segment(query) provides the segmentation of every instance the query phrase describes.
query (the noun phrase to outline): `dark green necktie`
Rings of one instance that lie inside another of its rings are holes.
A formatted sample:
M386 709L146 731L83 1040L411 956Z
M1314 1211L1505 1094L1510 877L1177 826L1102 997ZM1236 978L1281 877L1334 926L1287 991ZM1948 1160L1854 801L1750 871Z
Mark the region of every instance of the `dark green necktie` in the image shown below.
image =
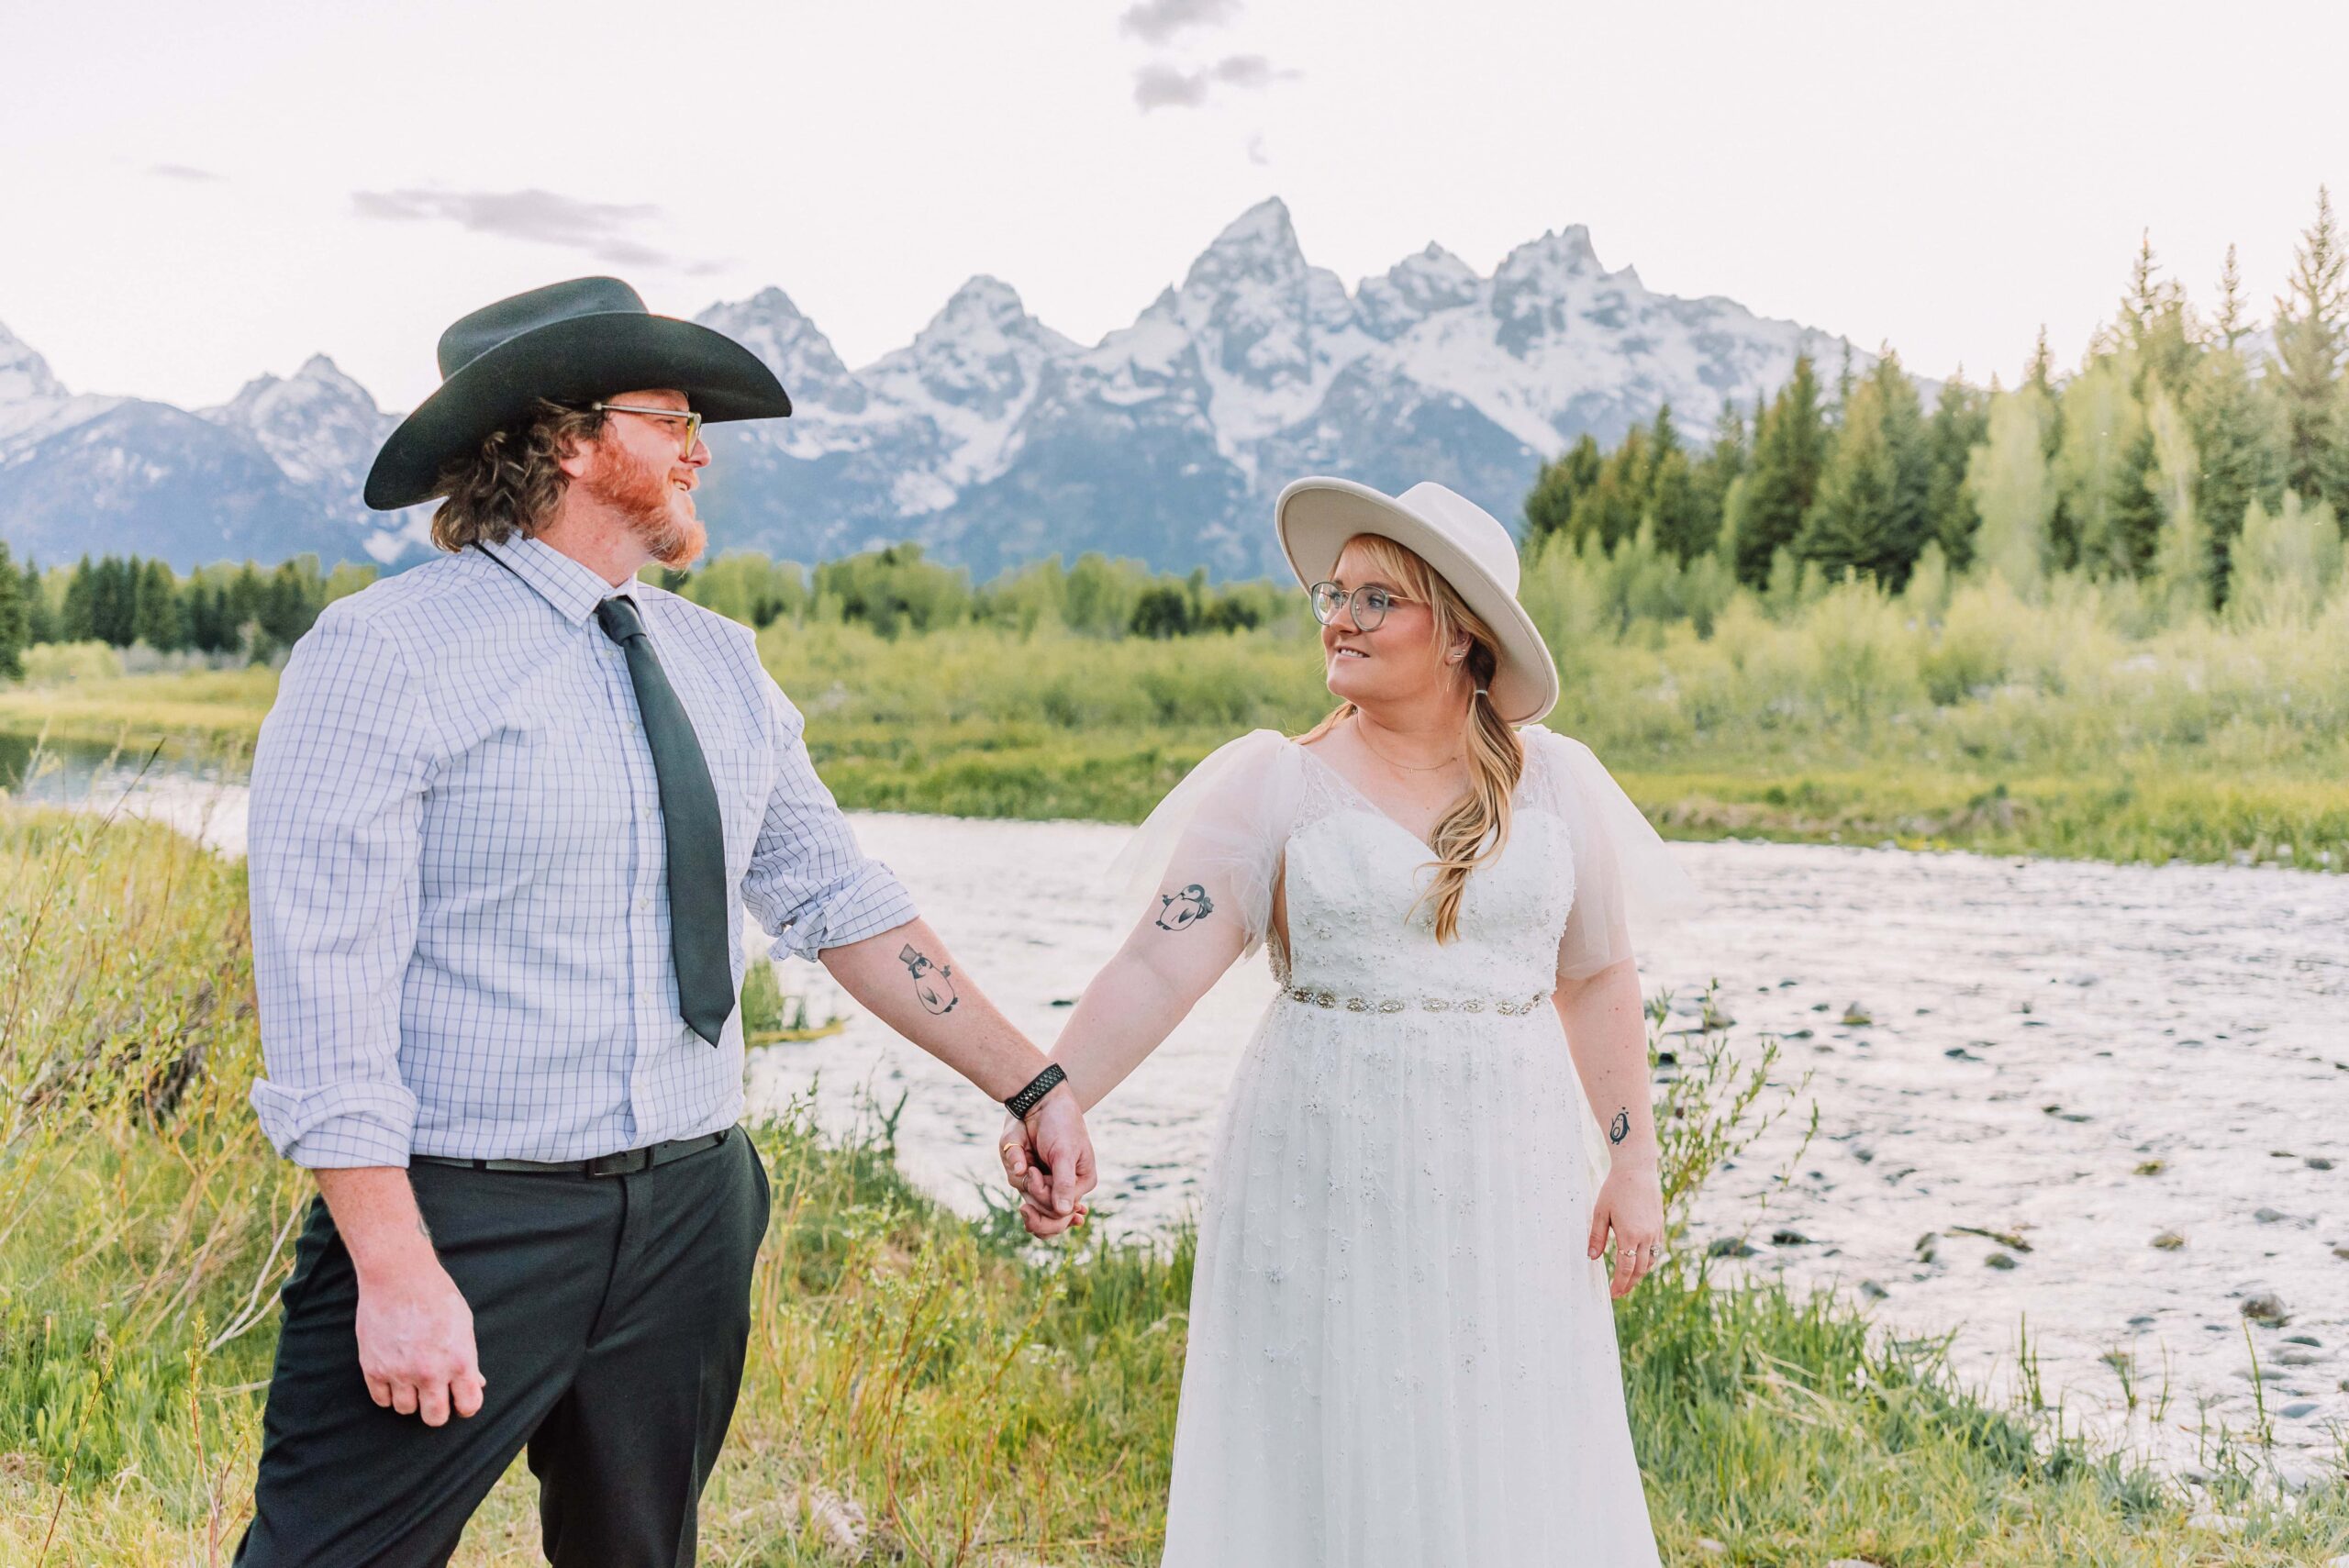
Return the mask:
M654 762L666 849L666 879L672 922L672 949L683 1018L696 1034L716 1046L735 1005L725 901L728 887L722 823L718 804L698 740L658 660L635 605L624 595L601 600L596 612L599 626L623 651Z

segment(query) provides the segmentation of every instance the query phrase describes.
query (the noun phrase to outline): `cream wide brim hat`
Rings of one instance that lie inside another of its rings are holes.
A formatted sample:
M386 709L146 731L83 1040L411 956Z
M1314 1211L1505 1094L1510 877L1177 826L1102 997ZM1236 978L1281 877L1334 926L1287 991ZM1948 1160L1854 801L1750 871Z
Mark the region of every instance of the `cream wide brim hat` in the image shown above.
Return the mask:
M1365 533L1391 539L1424 560L1492 630L1497 643L1497 669L1488 689L1497 714L1513 726L1537 722L1554 708L1560 682L1551 652L1517 596L1521 569L1515 543L1505 526L1481 507L1442 484L1423 481L1396 498L1359 483L1333 477L1307 477L1286 485L1275 502L1275 528L1287 561L1305 587L1329 579L1348 539Z

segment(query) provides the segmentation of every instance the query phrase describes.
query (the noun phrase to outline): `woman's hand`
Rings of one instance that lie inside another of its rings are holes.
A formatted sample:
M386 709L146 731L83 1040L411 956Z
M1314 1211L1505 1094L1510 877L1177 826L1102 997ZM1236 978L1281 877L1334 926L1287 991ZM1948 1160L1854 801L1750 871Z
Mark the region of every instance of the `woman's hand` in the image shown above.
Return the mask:
M1619 1159L1609 1171L1596 1200L1588 1240L1588 1257L1600 1258L1611 1229L1616 1255L1609 1287L1611 1298L1623 1298L1660 1262L1663 1254L1664 1214L1659 1175L1653 1164Z
M1022 1200L1020 1210L1021 1221L1032 1236L1046 1240L1085 1224L1089 1210L1084 1195L1094 1184L1089 1157L1081 1168L1082 1185L1068 1214L1054 1213L1053 1173L1037 1158L1036 1137L1030 1124L1008 1115L998 1136L998 1151L1008 1184ZM1067 1093L1065 1087L1053 1090L1054 1095Z

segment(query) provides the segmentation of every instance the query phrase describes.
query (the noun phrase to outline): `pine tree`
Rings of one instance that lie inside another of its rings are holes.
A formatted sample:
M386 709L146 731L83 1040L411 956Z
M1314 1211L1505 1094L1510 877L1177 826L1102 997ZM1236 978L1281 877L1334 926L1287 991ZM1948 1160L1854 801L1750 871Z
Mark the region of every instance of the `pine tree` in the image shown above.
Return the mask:
M2310 498L2324 498L2337 513L2349 508L2349 450L2344 450L2341 400L2342 354L2349 339L2349 255L2334 219L2328 189L2320 186L2317 217L2300 239L2285 295L2276 301L2275 355L2267 381L2279 406L2282 428L2282 483Z
M83 555L69 576L62 597L60 619L61 640L74 642L89 640L95 637L95 571L89 556Z
M2051 398L2054 395L2053 379L2053 361L2045 327L2043 323L2038 331L2033 353L2025 369L2024 384Z
M2123 357L2105 354L2065 385L2061 395L2062 443L2054 467L2072 534L2055 540L2059 561L2106 574L2134 574L2142 564L2139 533L2145 513L2132 508L2132 497L2144 496L2143 477L2151 463L2143 407L2130 389L2131 372Z
M30 618L26 599L24 577L16 570L7 545L0 540L0 679L18 679L23 675L22 651L29 643Z
M161 560L148 561L137 573L136 582L132 639L160 651L172 651L185 645L186 635L180 587L169 565Z
M1605 459L1595 436L1586 432L1562 456L1543 463L1524 505L1530 540L1566 530L1575 500L1596 485Z
M2159 278L2157 261L2146 230L2132 267L2131 280L2113 328L2105 337L2110 350L2128 355L2133 370L2132 392L2146 399L2145 383L2154 378L2171 387L2184 386L2199 352L2192 319L2183 289L2175 281Z
M1646 506L1650 482L1650 437L1646 427L1633 427L1602 464L1595 484L1577 496L1566 525L1569 537L1579 546L1593 541L1608 550L1635 534Z
M1797 358L1791 377L1756 423L1753 457L1736 543L1736 572L1741 582L1758 587L1769 582L1773 554L1792 544L1815 497L1826 455L1828 434L1819 404L1819 390L1812 363L1806 354Z
M2229 592L2232 550L2253 500L2276 495L2280 486L2280 440L2274 403L2260 393L2240 351L2221 339L2204 355L2185 395L2184 407L2199 462L2194 502L2211 551L2210 577L2214 602L2223 604ZM2219 329L2228 330L2223 306Z
M27 646L57 641L59 635L55 617L51 611L46 582L37 564L28 558L22 570L20 600L27 612Z
M2235 244L2230 243L2221 271L2220 301L2212 324L2218 348L2232 351L2254 327L2246 316Z
M1966 383L1962 367L1942 386L1925 437L1930 467L1927 500L1928 529L1952 571L1964 572L1974 560L1974 536L1980 526L1980 512L1964 481L1972 450L1988 438L1988 396Z
M2056 500L2056 488L2046 454L2046 428L2057 417L2048 395L2029 381L2015 392L1994 396L1989 403L1986 440L1970 454L1965 485L1983 518L1976 538L1976 558L1985 570L2001 575L2025 600L2037 599L2050 564L2049 529Z
M1915 388L1888 348L1870 373L1856 384L1846 405L1843 428L1795 543L1796 554L1821 567L1831 579L1862 573L1897 589L1904 584L1930 533L1931 459Z
M2156 593L2173 623L2212 609L2212 554L2206 530L2196 510L2195 495L2198 462L2189 426L2174 398L2157 385L2147 413L2149 439L2154 457L2146 483L2157 517L2157 536L2150 562Z

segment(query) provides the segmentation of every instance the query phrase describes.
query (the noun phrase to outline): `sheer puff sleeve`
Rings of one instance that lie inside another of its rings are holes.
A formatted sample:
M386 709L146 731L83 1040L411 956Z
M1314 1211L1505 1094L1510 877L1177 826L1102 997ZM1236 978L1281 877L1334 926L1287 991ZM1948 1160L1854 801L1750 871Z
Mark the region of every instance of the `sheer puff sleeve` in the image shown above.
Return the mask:
M1235 915L1242 935L1241 954L1252 953L1264 940L1284 847L1297 819L1304 794L1303 752L1275 730L1259 729L1225 744L1198 763L1153 809L1109 865L1109 884L1152 918L1181 920L1208 907Z
M1696 884L1657 832L1586 745L1537 725L1520 731L1531 755L1538 755L1546 772L1546 798L1566 825L1573 850L1574 895L1560 945L1557 975L1561 981L1577 981L1630 958L1667 925L1696 913L1703 902Z

